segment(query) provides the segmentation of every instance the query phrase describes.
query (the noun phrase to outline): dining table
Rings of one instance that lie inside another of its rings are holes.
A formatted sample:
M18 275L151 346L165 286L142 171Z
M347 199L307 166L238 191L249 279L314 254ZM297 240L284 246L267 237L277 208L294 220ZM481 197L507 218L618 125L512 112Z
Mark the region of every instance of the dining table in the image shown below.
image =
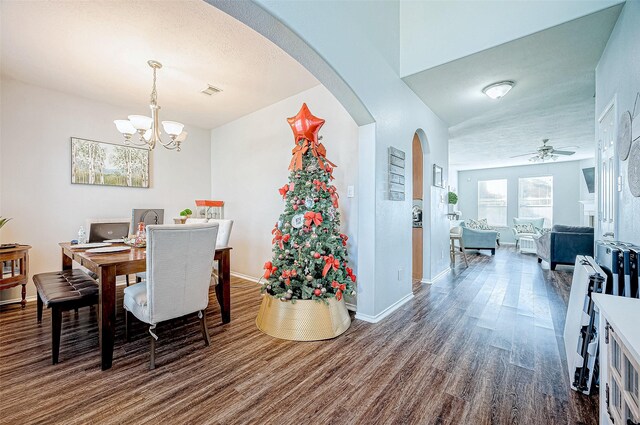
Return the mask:
M74 261L97 275L99 284L98 321L102 371L112 367L116 328L116 276L129 275L146 271L146 248L131 247L131 249L125 251L105 253L92 253L80 248L74 248L74 245L68 242L59 243L62 251L62 270L72 269ZM218 264L218 281L215 287L216 296L220 306L222 323L229 323L231 318L230 309L231 305L230 294L230 252L232 248L228 246L216 247L214 259ZM112 244L116 246L128 246L123 244Z

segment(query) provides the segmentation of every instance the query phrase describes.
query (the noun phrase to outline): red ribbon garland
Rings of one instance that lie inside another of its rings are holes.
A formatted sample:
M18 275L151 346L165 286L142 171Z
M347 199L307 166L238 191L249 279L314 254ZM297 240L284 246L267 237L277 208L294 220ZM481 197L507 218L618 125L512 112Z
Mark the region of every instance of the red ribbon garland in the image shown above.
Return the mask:
M316 226L320 226L323 221L322 215L323 214L310 211L309 211L304 214L305 224L305 226L310 227L312 223L316 225Z

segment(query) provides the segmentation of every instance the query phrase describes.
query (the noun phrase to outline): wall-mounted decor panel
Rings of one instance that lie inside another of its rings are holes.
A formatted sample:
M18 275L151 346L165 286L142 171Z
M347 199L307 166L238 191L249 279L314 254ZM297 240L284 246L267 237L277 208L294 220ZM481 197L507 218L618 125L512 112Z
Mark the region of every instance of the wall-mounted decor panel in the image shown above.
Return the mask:
M112 144L77 138L71 138L71 183L80 184L149 188L149 150L141 148Z

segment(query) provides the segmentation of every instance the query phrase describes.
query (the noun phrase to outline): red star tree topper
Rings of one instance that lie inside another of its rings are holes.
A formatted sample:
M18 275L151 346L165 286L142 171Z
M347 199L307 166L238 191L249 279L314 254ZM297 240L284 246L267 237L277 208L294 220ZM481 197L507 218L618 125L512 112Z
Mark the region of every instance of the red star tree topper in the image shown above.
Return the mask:
M273 259L265 263L263 291L284 301L303 299L325 300L334 297L340 301L344 294L354 293L356 277L348 266L347 245L347 236L340 232L340 216L337 190L331 183L334 164L326 158L326 149L318 140L318 133L325 121L312 114L304 103L297 115L287 119L294 135L295 146L292 153L289 182L277 190L285 202L284 209L273 230Z

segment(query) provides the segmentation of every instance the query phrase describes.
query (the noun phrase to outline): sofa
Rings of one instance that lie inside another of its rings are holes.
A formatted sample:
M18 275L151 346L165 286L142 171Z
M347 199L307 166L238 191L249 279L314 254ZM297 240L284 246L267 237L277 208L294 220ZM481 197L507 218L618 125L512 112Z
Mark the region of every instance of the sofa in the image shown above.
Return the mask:
M516 243L516 249L519 246L520 238L524 237L528 237L532 238L537 235L536 229L541 230L544 224L544 218L525 218L513 217L513 223L514 227L512 229ZM526 227L531 228L527 230Z
M499 232L492 229L473 229L467 226L466 222L461 222L460 226L462 229L462 239L465 249L486 250L491 250L491 255L495 255L496 245Z
M576 255L584 255L593 256L594 252L594 229L590 227L558 225L554 225L550 231L534 237L538 259L538 263L544 261L548 262L551 270L555 270L558 264L571 265L575 264Z

